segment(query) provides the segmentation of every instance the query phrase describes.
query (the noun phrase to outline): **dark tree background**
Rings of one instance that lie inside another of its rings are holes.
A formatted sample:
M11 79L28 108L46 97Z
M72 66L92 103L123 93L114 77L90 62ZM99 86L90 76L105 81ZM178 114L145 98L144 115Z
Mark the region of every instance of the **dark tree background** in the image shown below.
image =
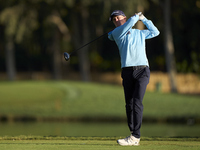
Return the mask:
M9 80L16 80L16 75L20 72L47 72L51 73L53 79L62 79L66 72L73 71L80 72L81 76L84 81L90 81L90 72L103 72L110 71L115 72L120 71L120 63L118 50L116 44L108 40L106 36L84 48L72 56L70 61L66 62L63 57L63 52L67 51L69 53L106 32L112 30L115 26L108 19L111 12L116 9L120 9L124 11L128 18L137 12L142 10L145 16L152 21L158 28L161 34L157 37L147 41L147 53L152 71L158 71L169 72L168 62L174 61L170 67L174 67L176 72L189 73L187 72L200 73L200 31L199 27L200 9L200 0L139 0L124 0L123 3L119 0L54 0L7 0L0 3L0 72L6 72ZM172 59L168 59L166 51L166 33L170 33L171 37L171 44L173 44L173 50ZM169 22L166 22L166 14ZM136 29L142 25L136 25ZM169 1L169 7L166 5Z

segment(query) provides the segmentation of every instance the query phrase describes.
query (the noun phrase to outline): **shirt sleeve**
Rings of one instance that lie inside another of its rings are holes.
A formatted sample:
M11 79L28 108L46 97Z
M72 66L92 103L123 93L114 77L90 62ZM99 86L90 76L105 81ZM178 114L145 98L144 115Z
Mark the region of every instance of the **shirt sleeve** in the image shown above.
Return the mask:
M151 20L149 20L145 18L145 19L142 20L142 21L148 29L146 30L142 30L142 33L145 34L145 39L148 39L158 36L160 32L159 31L154 25Z
M112 31L108 33L108 38L112 41L114 41L114 39L112 35Z
M137 15L135 15L133 16L127 20L127 22L122 25L118 27L113 30L112 34L114 38L114 39L119 38L119 39L123 37L125 34L126 36L127 31L132 28L139 19L139 16Z

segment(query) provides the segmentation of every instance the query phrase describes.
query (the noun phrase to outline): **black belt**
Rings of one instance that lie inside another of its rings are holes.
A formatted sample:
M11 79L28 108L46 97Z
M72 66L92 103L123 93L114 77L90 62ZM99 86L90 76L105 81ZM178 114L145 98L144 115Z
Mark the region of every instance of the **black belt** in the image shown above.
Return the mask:
M140 65L142 66L134 66L128 67L124 67L121 69L126 69L137 70L142 69L148 66L144 65Z

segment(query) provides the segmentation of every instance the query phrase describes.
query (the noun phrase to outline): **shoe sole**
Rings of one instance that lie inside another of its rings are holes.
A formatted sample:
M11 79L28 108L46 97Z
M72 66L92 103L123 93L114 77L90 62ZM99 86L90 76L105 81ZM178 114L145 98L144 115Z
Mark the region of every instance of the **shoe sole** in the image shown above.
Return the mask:
M117 141L118 144L122 146L139 146L140 144L139 143L137 144L126 145L121 143Z

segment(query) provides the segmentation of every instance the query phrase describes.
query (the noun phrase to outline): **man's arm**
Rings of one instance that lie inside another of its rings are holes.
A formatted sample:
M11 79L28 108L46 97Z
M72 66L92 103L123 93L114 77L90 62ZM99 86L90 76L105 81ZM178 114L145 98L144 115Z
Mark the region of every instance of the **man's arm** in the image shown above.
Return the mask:
M154 25L151 20L148 20L143 14L139 14L139 20L141 20L145 25L148 29L149 30L142 30L143 34L145 34L145 39L149 39L159 35L160 32L159 31Z
M115 40L116 37L117 38L122 38L125 34L126 36L127 31L132 28L139 19L139 14L138 16L137 14L133 16L127 20L127 22L122 25L118 27L113 30L112 34Z

